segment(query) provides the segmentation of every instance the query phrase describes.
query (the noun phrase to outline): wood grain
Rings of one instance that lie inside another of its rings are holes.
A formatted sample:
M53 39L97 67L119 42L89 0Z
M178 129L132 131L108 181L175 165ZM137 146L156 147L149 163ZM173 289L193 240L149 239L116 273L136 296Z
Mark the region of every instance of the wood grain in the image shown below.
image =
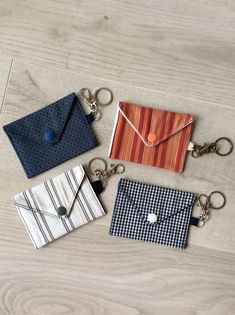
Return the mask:
M4 100L8 80L12 63L12 59L7 57L0 56L0 114L1 112Z
M35 251L29 242L17 215L13 211L10 218L15 225L14 233L9 233L0 239L1 252L0 268L1 266L0 279L1 283L0 292L1 299L0 310L2 315L9 314L25 315L58 314L106 315L133 314L177 314L230 315L234 314L235 282L234 266L235 256L224 252L202 248L192 247L185 251L170 250L156 245L111 237L107 235L107 227L88 225L41 250ZM0 220L0 229L5 229L6 221Z
M26 178L19 161L7 138L1 130L0 137L1 145L6 153L0 157L0 167L3 180L0 184L0 190L5 192L0 197L0 204L10 209L14 209L11 203L11 196L16 193L58 174L80 163L88 163L90 159L96 156L107 157L115 113L118 100L122 100L160 108L193 114L195 120L193 138L196 142L213 141L222 135L233 139L235 132L234 122L235 118L235 109L231 106L226 107L190 99L175 97L168 94L160 94L154 91L121 84L116 82L78 74L73 74L62 71L57 71L15 62L12 71L8 87L8 91L1 117L1 124L5 124L40 108L45 105L58 99L73 91L78 92L81 87L88 87L93 90L101 86L108 86L113 91L114 100L112 105L102 108L102 120L93 124L96 133L101 144L100 146L88 152L46 172L30 180ZM185 170L183 174L179 174L165 170L132 163L124 163L126 167L125 177L158 185L172 188L176 188L197 193L209 193L214 190L221 190L227 197L227 206L220 211L212 211L211 218L203 229L191 228L189 243L210 248L235 252L234 236L235 222L235 217L233 213L233 206L235 202L234 190L235 186L234 175L235 163L233 154L224 159L214 154L204 156L198 159L193 159L189 153ZM110 177L110 183L102 197L103 202L109 214L106 218L100 220L96 223L109 227L119 176Z
M108 232L119 176L112 177L101 199L108 212L105 217L66 236L39 251L34 250L16 210L11 203L12 195L74 166L79 163L86 163L94 156L107 156L117 101L122 100L166 109L192 113L196 121L193 134L195 142L213 141L222 134L234 140L235 132L234 120L235 80L235 1L217 0L180 0L176 1L164 0L119 0L76 0L40 1L1 0L0 8L0 126L23 116L73 91L78 92L80 88L86 86L94 90L101 86L109 86L115 95L113 104L102 109L102 120L94 124L94 129L102 145L91 151L30 180L26 179L21 166L5 134L0 130L0 310L0 315L120 315L173 315L234 315L235 305L235 251L234 238L235 222L234 209L235 167L234 154L226 158L210 155L196 160L188 156L185 171L182 175L141 165L125 163L126 169L125 177L173 188L178 188L199 193L219 189L227 195L227 206L220 211L213 211L204 229L191 228L188 247L184 252L142 242L109 236Z
M15 61L12 69L6 97L1 115L1 125L10 122L51 102L72 91L76 91L85 86L94 89L101 86L108 86L114 92L114 101L112 105L102 109L103 119L93 125L102 146L82 155L30 180L26 179L21 166L8 140L1 130L0 145L4 153L0 155L0 170L1 174L0 189L0 211L2 215L0 222L0 313L4 315L10 314L23 315L60 314L103 315L134 314L153 315L158 314L209 315L234 314L235 275L234 270L235 257L233 237L235 224L233 213L234 195L234 159L230 156L225 160L212 155L196 160L189 157L185 172L181 175L149 167L126 163L126 177L174 188L179 188L199 192L208 192L218 188L225 192L229 204L220 212L214 214L204 229L191 229L188 249L182 252L147 243L112 237L108 233L119 176L111 178L108 186L101 199L108 213L105 217L64 237L39 251L34 250L15 208L11 203L11 195L25 189L80 163L87 163L93 156L105 156L108 151L109 142L117 101L121 99L159 107L194 113L197 121L193 137L200 142L206 139L211 140L224 133L226 120L226 135L232 137L234 133L234 108L230 106L222 106L159 93L89 76L47 69ZM229 163L231 170L226 169Z
M41 65L104 77L110 79L180 95L225 104L234 104L235 92L234 88L235 80L234 68L235 64L235 1L215 0L202 0L196 1L190 0L180 0L176 2L169 0L149 0L147 4L145 0L134 0L126 1L106 0L98 1L94 0L84 1L62 0L58 1L48 0L43 1L43 5L37 1L2 0L0 4L0 53Z

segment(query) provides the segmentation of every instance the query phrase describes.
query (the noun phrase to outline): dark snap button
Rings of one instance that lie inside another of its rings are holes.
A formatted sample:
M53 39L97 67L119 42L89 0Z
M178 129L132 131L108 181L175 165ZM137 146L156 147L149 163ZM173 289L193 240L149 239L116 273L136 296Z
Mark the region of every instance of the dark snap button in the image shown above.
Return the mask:
M63 206L61 206L56 209L56 210L59 217L67 216L66 215L66 208Z

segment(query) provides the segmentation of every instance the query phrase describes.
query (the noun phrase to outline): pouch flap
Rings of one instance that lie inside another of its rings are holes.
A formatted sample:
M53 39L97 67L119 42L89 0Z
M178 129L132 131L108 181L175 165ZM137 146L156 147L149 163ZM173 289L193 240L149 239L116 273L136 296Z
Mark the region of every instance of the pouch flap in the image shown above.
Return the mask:
M57 218L59 218L56 210L61 206L65 207L66 211L66 214L68 217L72 209L82 183L85 176L85 172L81 164L73 169L59 175L42 183L14 196L13 199L14 204L19 207L24 209L41 213ZM70 186L76 187L76 190L72 191Z
M147 107L143 107L132 103L120 102L119 105L119 110L124 117L143 141L145 145L151 147L156 146L177 133L187 126L193 122L193 117L189 114L184 114L156 109Z
M77 97L75 93L72 93L67 96L39 110L32 113L9 124L3 127L4 131L11 137L22 137L28 141L32 141L39 144L43 143L47 143L54 144L59 142L68 121L71 112L73 107L78 101Z
M191 211L192 206L194 205L196 196L193 193L175 190L162 187L152 186L147 184L135 183L141 187L143 194L138 189L138 193L134 192L133 187L130 191L125 184L125 181L122 185L122 179L119 185L119 192L123 194L126 200L131 207L137 211L139 215L142 219L144 224L158 225L170 218L179 214L184 211ZM157 218L156 222L152 223L149 222L148 219L149 214L155 214ZM147 193L147 189L149 190L149 194Z

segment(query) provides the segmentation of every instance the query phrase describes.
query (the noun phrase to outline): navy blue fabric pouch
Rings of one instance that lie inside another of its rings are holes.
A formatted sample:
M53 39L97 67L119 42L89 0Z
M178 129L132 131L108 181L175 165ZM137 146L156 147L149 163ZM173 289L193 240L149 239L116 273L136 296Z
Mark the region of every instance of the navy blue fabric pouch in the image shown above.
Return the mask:
M72 93L67 96L37 111L15 121L3 127L13 146L28 178L33 177L63 162L79 155L97 146L98 143L90 125L94 119L91 113L86 116L75 93Z

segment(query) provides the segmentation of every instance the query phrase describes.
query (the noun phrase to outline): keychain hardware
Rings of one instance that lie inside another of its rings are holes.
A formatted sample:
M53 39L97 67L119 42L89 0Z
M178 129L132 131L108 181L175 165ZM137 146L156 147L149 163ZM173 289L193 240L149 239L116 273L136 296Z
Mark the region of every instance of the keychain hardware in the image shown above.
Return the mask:
M203 146L197 145L196 144L192 152L192 156L195 158L202 156L203 154L216 152L216 147L215 143L211 143L211 144L204 143L204 145Z
M102 116L100 111L99 110L99 106L105 106L111 104L113 100L113 95L110 89L104 87L97 89L93 95L90 90L87 88L82 88L79 93L79 94L84 101L88 104L90 111L94 117L95 120L99 120L101 117ZM106 103L100 101L99 96L100 92L101 92L104 91L108 94L108 99Z
M224 194L222 192L218 191L212 191L208 197L206 194L201 194L198 196L197 205L198 206L201 208L201 211L198 218L199 219L197 227L203 227L206 221L209 219L210 209L220 209L224 207L226 203L226 199ZM216 194L221 196L222 198L222 203L218 206L214 206L211 200L213 195L217 195Z
M226 156L230 154L233 150L233 144L231 140L225 137L221 137L216 140L216 141L209 144L205 143L202 146L195 144L192 150L192 155L195 159L196 158L208 153L215 153L218 155L222 156ZM230 147L228 152L224 153L221 153L220 150L219 142L223 142L222 141L228 143Z
M125 169L124 165L122 164L117 164L111 163L109 169L107 163L103 158L95 157L89 162L88 166L90 170L90 172L98 178L98 180L102 181L103 185L104 184L106 183L106 179L116 174L120 174L124 173ZM95 161L100 161L104 164L104 168L103 169L99 168L92 170L92 163Z

